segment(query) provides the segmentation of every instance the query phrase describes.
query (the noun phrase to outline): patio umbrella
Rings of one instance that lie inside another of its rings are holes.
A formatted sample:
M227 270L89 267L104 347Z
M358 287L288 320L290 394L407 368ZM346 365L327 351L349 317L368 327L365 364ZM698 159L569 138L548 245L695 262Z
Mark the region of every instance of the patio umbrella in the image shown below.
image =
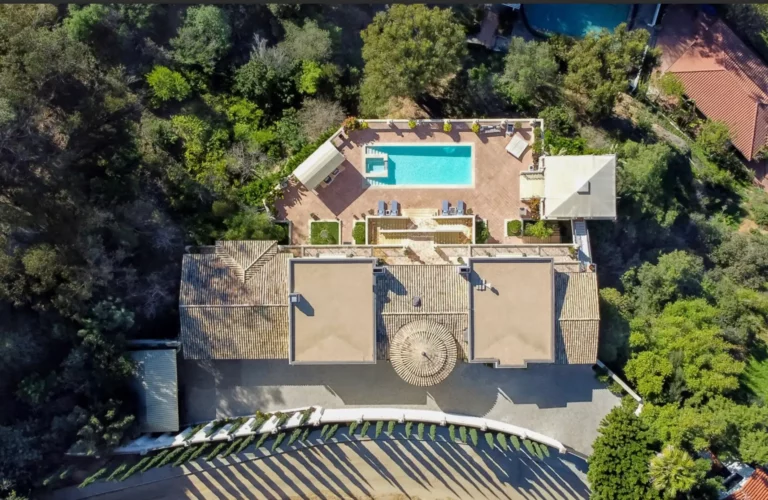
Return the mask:
M444 380L454 368L457 358L457 347L455 338L449 329L441 324L427 320L418 320L405 325L395 334L390 347L390 357L393 367L398 375L408 383L418 386L430 386L435 385Z

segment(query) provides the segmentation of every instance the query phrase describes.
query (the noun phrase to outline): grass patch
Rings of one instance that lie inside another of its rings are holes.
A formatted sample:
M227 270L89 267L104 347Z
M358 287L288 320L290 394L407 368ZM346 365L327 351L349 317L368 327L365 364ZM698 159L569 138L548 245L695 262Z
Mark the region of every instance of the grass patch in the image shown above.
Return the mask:
M768 401L768 349L764 344L754 350L747 360L745 369L741 377L741 384L752 396L764 403Z
M364 245L366 241L366 223L362 221L358 221L354 223L352 234L355 244L360 245Z
M310 243L313 245L338 245L339 243L340 223L336 221L312 221L310 224Z

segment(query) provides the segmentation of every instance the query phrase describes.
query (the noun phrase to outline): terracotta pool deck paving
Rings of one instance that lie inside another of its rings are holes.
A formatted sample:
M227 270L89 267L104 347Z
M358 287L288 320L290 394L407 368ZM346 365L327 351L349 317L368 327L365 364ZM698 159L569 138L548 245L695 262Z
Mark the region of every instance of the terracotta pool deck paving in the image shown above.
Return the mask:
M453 123L453 132L445 133L440 123L423 124L412 130L403 125L372 124L370 129L349 132L349 137L337 137L333 143L345 156L344 168L328 187L317 187L317 195L298 183L292 182L277 203L278 218L292 220L292 244L308 244L308 222L313 215L320 219L339 219L342 224L342 242L353 242L352 229L356 220L364 220L366 215L372 214L381 199L388 204L393 200L399 201L401 209L439 208L443 200L448 200L454 207L460 199L467 204L467 209L488 222L492 242L506 242L504 220L518 217L521 204L519 197L519 174L532 163L532 148L528 148L519 161L504 149L512 138L501 131L489 133L475 134L465 123ZM470 143L474 145L474 187L386 186L367 186L363 173L365 169L362 151L366 144L371 143ZM516 129L530 144L533 140L533 129L529 125Z

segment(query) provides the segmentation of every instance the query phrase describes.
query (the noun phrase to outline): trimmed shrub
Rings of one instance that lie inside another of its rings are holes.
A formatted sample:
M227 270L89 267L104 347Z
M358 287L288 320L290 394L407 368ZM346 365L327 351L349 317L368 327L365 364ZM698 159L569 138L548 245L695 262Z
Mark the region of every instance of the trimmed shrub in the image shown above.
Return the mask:
M405 434L406 438L410 438L410 436L412 428L413 423L409 421L410 422L406 422L405 427Z
M408 125L410 129L415 129L417 125L416 121L412 119L408 121Z
M330 427L328 424L325 424L322 428L320 437L322 438L320 439L324 439L326 438L326 434Z
M506 451L508 450L508 444L507 439L505 434L501 432L499 432L496 437L498 442L503 450Z
M192 461L196 459L201 455L209 448L211 447L211 443L204 443L196 446L196 449L189 459L189 461Z
M303 432L300 439L301 442L304 443L306 442L308 438L311 431L311 429L310 427L306 427Z
M281 443L284 439L286 435L284 432L280 432L277 436L271 447L271 451L275 451L280 445Z
M277 418L276 423L276 428L280 429L289 418L290 417L289 415L282 412L276 412L272 415Z
M522 229L522 222L519 220L511 220L507 222L507 236L520 236Z
M485 244L490 237L490 233L487 224L484 220L477 218L475 228L475 239L477 244Z
M443 128L444 132L449 133L452 131L452 124L450 123L444 123Z
M167 455L171 453L171 449L170 448L161 451L151 457L151 460L144 464L144 466L138 472L143 473L152 468L156 467L159 462L164 459Z
M252 443L256 440L256 435L254 434L249 436L243 440L243 441L240 445L235 452L237 454L241 453L244 450Z
M545 445L541 444L539 444L539 448L544 456L548 458L550 456L549 447Z
M113 481L117 479L121 474L123 474L128 467L128 463L126 462L121 463L118 467L114 469L106 479L106 481Z
M393 434L395 426L396 426L396 421L389 421L387 430L387 434L390 436Z
M196 446L190 446L185 448L185 451L171 464L175 467L177 467L188 461L190 456L195 452Z
M173 451L167 455L158 463L156 467L162 467L167 465L173 462L182 455L188 449L184 447L179 447L172 450Z
M477 430L474 428L470 428L469 431L469 436L474 447L478 445L478 437Z
M377 439L378 439L382 431L384 423L384 421L378 421L375 428L375 433L374 438Z
M362 428L360 434L361 437L366 437L367 435L368 430L370 426L370 422L369 421L365 421L362 426Z
M314 412L314 407L309 407L301 412L300 426L303 426L309 419Z
M230 435L234 434L238 430L246 423L249 418L250 417L240 417L238 418L237 418L232 422L230 427L227 432L229 436Z
M450 440L455 443L456 439L455 434L455 427L452 423L448 428Z
M477 134L480 132L480 125L477 123L473 123L471 126L471 131Z
M532 442L532 446L535 454L538 458L543 460L544 456L540 446L537 442Z
M123 481L129 477L136 473L146 465L152 461L153 457L151 456L145 456L125 473L122 477L120 477L119 481Z
M417 428L417 436L419 440L423 440L424 434L424 424L423 422L419 422Z
M91 484L103 476L107 470L106 466L98 470L93 474L82 481L78 487L79 488L83 488Z
M242 444L245 440L246 439L242 437L236 439L231 442L230 446L226 448L226 449L221 455L221 457L226 457L230 455L236 451Z
M532 455L536 455L532 442L527 439L523 439L523 444L527 451Z
M301 428L297 427L291 434L288 441L287 446L291 446L300 436L302 432Z
M366 223L358 221L354 223L352 235L355 243L359 245L364 245L366 241Z
M207 438L213 435L214 434L225 425L229 423L229 419L223 419L213 423L213 424L210 428L205 431L204 436Z
M348 436L353 437L358 426L358 422L356 421L352 421L349 423Z
M333 438L339 427L339 424L333 424L330 429L326 437L326 439L330 439Z
M185 441L189 441L190 439L207 425L207 423L203 423L196 426L189 430L185 435Z
M459 429L459 431L460 441L463 443L467 443L467 431L466 427L462 426Z
M518 437L514 435L509 435L509 439L512 445L516 451L519 451L521 446Z
M225 441L216 446L205 458L205 460L209 462L216 458L219 454L223 451L227 444L227 442Z
M436 434L436 430L437 428L435 424L432 424L430 427L428 435L432 441L435 441Z
M485 432L484 434L486 442L491 449L494 449L494 437L492 433L490 432Z
M256 450L260 449L269 437L271 435L268 433L262 433L258 441L256 442L255 447Z

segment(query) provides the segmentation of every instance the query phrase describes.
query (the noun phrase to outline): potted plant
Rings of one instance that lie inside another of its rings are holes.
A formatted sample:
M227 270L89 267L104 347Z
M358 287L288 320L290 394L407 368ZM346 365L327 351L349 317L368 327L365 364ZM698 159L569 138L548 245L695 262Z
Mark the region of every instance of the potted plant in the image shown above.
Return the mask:
M522 221L514 219L516 220L511 220L507 221L507 236L520 236L522 232Z
M359 121L359 128L364 130L369 128L369 125L367 121L363 120Z
M473 122L471 126L471 129L474 133L479 134L480 128L480 126L478 122Z
M412 119L411 118L408 122L408 125L410 129L415 129L417 125L416 121Z
M446 121L443 126L443 128L444 132L449 133L452 131L452 124L448 121Z
M359 121L354 117L349 117L344 120L342 127L344 132L348 132L352 130L355 130L359 128Z

